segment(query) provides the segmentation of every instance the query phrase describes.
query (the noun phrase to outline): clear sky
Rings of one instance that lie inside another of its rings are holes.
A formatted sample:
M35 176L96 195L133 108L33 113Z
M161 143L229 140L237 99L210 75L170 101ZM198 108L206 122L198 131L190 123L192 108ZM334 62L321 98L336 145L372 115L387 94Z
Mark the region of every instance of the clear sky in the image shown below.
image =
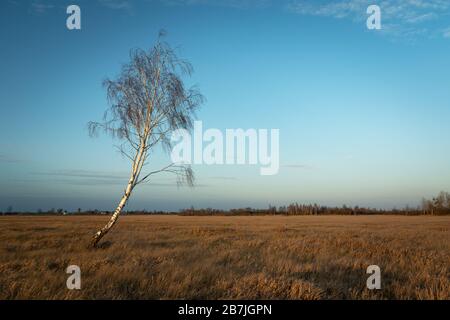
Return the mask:
M107 105L102 79L117 75L131 48L150 48L162 27L168 32L167 41L194 65L195 72L189 82L198 86L207 99L197 116L205 128L280 128L280 172L274 176L259 176L259 166L194 166L197 178L197 188L178 188L170 176L158 176L150 184L137 189L127 209L174 210L191 206L223 208L317 202L326 205L355 205L387 208L418 204L422 196L430 197L441 190L450 191L450 1L441 0L329 1L243 1L209 0L131 1L121 0L61 1L23 1L3 0L0 5L0 118L0 212L10 206L17 210L94 208L112 210L121 196L127 180L129 165L115 150L109 137L90 139L85 125L91 120L100 120ZM382 30L367 30L366 25L366 7L373 3L381 3ZM81 8L82 30L70 31L66 28L66 6L77 3ZM170 159L156 152L149 168L156 168Z

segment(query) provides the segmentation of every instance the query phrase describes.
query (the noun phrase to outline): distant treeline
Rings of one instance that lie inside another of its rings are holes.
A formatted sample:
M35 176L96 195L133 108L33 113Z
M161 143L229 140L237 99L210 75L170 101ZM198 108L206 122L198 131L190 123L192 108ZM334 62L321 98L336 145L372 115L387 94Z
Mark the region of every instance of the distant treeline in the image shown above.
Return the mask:
M440 192L438 196L431 199L422 199L421 207L413 208L406 207L401 209L381 209L358 207L360 206L351 207L344 205L341 207L335 207L321 206L317 204L300 204L296 203L281 207L270 206L266 209L243 208L237 209L225 210L209 208L203 209L196 209L193 207L176 212L160 211L148 211L144 210L134 211L124 211L124 215L172 215L195 216L247 216L270 215L367 215L450 215L450 193L446 192ZM11 207L5 212L0 212L0 215L53 215L57 216L62 215L109 215L113 213L109 211L89 210L83 211L81 208L74 212L68 212L63 209L52 209L48 211L39 210L35 212L15 212Z

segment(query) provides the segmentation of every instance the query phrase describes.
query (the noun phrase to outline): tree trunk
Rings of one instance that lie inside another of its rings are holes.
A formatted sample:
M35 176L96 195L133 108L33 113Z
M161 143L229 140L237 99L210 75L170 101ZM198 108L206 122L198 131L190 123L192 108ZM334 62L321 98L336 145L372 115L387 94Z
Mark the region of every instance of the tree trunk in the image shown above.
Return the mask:
M111 229L115 224L124 207L130 196L132 191L136 184L144 162L145 158L146 142L145 144L146 138L140 140L141 141L139 149L133 163L131 175L126 189L124 194L116 209L107 224L93 236L91 243L91 247L96 247L98 243Z
M135 181L134 182L134 177L131 178L129 182L126 190L118 206L111 217L108 223L100 230L94 235L91 244L92 247L96 247L98 243L109 231L115 224L117 222L118 218L127 202L131 194Z

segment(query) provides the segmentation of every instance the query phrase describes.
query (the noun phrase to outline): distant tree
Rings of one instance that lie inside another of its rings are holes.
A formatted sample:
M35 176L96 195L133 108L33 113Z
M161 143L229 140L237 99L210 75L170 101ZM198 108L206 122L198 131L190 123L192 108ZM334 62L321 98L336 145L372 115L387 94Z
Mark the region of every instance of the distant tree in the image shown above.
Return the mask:
M103 122L89 122L89 127L91 136L96 134L99 129L121 140L119 151L131 161L131 173L124 193L108 223L94 235L91 245L95 247L102 238L113 227L136 186L146 181L151 175L162 172L168 172L176 175L179 183L186 183L192 186L194 178L191 168L187 165L172 163L158 170L149 172L141 177L141 171L149 159L149 152L160 144L167 153L171 148L171 133L178 129L192 129L194 112L203 101L202 95L195 89L186 89L183 83L182 76L192 74L192 68L189 63L178 58L173 50L168 44L162 41L165 32L160 32L157 42L149 51L137 49L130 52L130 62L124 66L118 78L114 80L106 80L104 84L111 107L106 111Z
M437 197L432 198L432 200L422 199L422 209L423 213L432 215L439 214L450 214L450 193L441 191L438 195Z

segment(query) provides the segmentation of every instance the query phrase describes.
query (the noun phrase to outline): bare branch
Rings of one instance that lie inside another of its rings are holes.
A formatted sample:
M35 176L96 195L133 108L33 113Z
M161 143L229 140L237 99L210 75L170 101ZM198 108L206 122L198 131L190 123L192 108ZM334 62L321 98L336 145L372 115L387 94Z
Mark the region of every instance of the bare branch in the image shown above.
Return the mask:
M181 164L172 163L162 168L151 172L146 175L135 184L137 185L143 183L152 175L165 172L175 174L177 177L177 182L180 186L180 184L186 184L193 187L195 178L192 170L190 166Z

